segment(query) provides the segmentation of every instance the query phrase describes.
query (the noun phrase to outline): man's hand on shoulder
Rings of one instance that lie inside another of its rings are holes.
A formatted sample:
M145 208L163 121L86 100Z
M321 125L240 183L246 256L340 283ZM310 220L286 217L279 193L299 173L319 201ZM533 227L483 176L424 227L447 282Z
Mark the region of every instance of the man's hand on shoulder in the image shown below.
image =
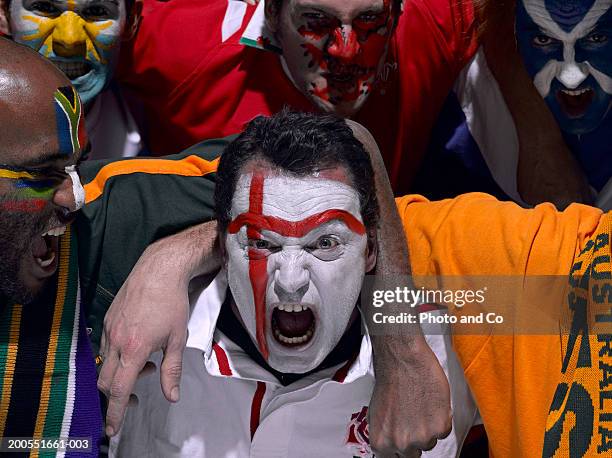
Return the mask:
M187 338L187 325L189 314L188 288L190 280L196 276L210 273L220 268L220 258L216 242L216 222L208 222L192 228L154 243L144 252L115 298L105 317L101 348L103 363L98 381L98 387L108 398L106 432L110 437L119 430L134 386L140 373L152 353L162 350L164 354L160 370L162 391L170 402L178 402L183 352Z

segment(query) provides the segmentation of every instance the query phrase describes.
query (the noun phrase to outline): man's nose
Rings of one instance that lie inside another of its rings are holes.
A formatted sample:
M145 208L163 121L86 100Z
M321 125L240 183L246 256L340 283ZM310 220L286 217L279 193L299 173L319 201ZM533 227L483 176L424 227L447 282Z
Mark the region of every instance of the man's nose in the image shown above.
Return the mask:
M280 301L287 302L300 302L307 291L309 287L310 277L309 271L305 267L300 254L283 254L283 259L280 260L278 268L275 272L274 287L276 293Z
M72 11L66 11L57 20L53 33L53 51L57 56L69 58L72 57L86 57L86 45L87 35L84 27L85 22L82 18Z
M564 62L558 77L559 81L568 89L575 89L588 77L588 73L584 71L581 67L581 65L574 62L570 62L568 63Z
M360 53L360 45L355 32L350 26L341 26L334 30L327 49L329 55L343 62L349 62L355 59L355 57Z

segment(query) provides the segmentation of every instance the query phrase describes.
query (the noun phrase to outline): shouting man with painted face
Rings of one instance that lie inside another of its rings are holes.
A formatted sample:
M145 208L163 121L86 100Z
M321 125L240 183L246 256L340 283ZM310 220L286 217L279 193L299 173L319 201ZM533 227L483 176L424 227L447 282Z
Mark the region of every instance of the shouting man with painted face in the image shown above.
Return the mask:
M80 314L76 243L70 224L84 201L84 192L75 168L87 143L80 100L75 90L57 69L28 49L0 38L0 123L3 127L0 136L0 247L2 254L0 265L0 332L2 396L0 406L0 436L5 437L85 437L89 439L89 452L95 456L102 431L102 421L95 381L95 368L85 329L83 318Z
M546 1L542 0L518 0L515 9L509 9L500 26L491 6L489 28L494 29L510 28L508 17L516 18L513 24L521 60L517 65L525 68L535 87L531 99L542 98L575 158L576 168L585 172L597 206L606 209L612 208L612 167L610 143L606 137L612 126L610 111L612 103L612 2L607 0ZM497 81L501 74L490 71L490 55L479 52L475 59L462 73L455 87L456 100L449 100L438 133L442 150L458 158L463 165L466 186L457 186L460 191L475 190L474 183L493 183L490 187L481 187L492 190L499 185L499 196L504 194L521 202L516 176L519 161L517 125L530 116L527 110L520 119L512 119L507 107L520 102L517 95L499 88ZM460 176L457 161L452 161L448 175ZM431 174L438 174L441 162L438 156ZM495 125L495 134L491 135L491 122ZM448 132L453 132L450 142Z
M273 117L255 119L238 138L226 148L218 168L215 207L225 262L224 268L209 287L192 295L193 310L189 322L189 336L185 352L180 402L169 405L151 378L141 379L135 388L139 406L128 409L125 425L112 445L118 456L165 456L171 453L181 456L277 455L282 456L371 456L367 419L369 399L373 388L372 351L369 336L361 338L358 299L364 276L376 264L377 250L375 241L378 215L374 176L365 148L342 119L283 112ZM108 374L127 372L116 364L103 368L104 392L109 390ZM383 453L413 456L415 449L389 450L386 445ZM446 456L459 445L455 442L435 455ZM126 354L124 364L134 366L133 358ZM105 353L113 356L112 346L102 346ZM419 446L429 450L436 441ZM401 359L402 349L398 346L396 356Z
M64 72L78 92L84 105L86 114L86 124L92 145L90 156L94 158L135 156L141 149L140 136L133 118L116 84L111 83L118 59L121 42L132 37L137 29L142 4L140 0L0 0L0 33L11 35L15 41L28 46L48 58Z

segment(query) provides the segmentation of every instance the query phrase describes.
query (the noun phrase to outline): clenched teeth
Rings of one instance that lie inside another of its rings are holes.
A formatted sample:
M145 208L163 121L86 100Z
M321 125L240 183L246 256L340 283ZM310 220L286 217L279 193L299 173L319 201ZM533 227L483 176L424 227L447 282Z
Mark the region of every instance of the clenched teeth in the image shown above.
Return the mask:
M282 342L286 344L298 344L306 342L311 338L313 334L313 330L309 329L303 336L297 337L287 337L281 334L277 328L274 332L277 339Z
M572 96L579 96L591 90L589 89L584 89L574 90L562 89L561 91L565 94Z
M56 237L60 236L64 234L66 230L66 226L62 226L62 227L55 228L48 231L41 235L44 237L47 236L52 236Z
M304 311L308 309L308 305L294 304L282 304L277 307L279 311L292 312L299 312Z

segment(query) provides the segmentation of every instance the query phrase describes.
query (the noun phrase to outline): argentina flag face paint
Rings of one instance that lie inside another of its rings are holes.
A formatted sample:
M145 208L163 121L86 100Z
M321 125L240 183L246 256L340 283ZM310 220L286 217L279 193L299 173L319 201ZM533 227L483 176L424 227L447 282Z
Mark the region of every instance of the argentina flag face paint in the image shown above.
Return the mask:
M15 41L27 45L50 59L64 72L78 92L83 103L91 102L106 86L110 79L117 60L122 34L126 25L127 16L125 0L13 0L10 5L10 27Z
M528 71L534 80L534 84L555 116L562 130L572 134L585 134L597 128L605 118L612 102L612 9L612 0L520 0L517 5L516 31L519 50Z

